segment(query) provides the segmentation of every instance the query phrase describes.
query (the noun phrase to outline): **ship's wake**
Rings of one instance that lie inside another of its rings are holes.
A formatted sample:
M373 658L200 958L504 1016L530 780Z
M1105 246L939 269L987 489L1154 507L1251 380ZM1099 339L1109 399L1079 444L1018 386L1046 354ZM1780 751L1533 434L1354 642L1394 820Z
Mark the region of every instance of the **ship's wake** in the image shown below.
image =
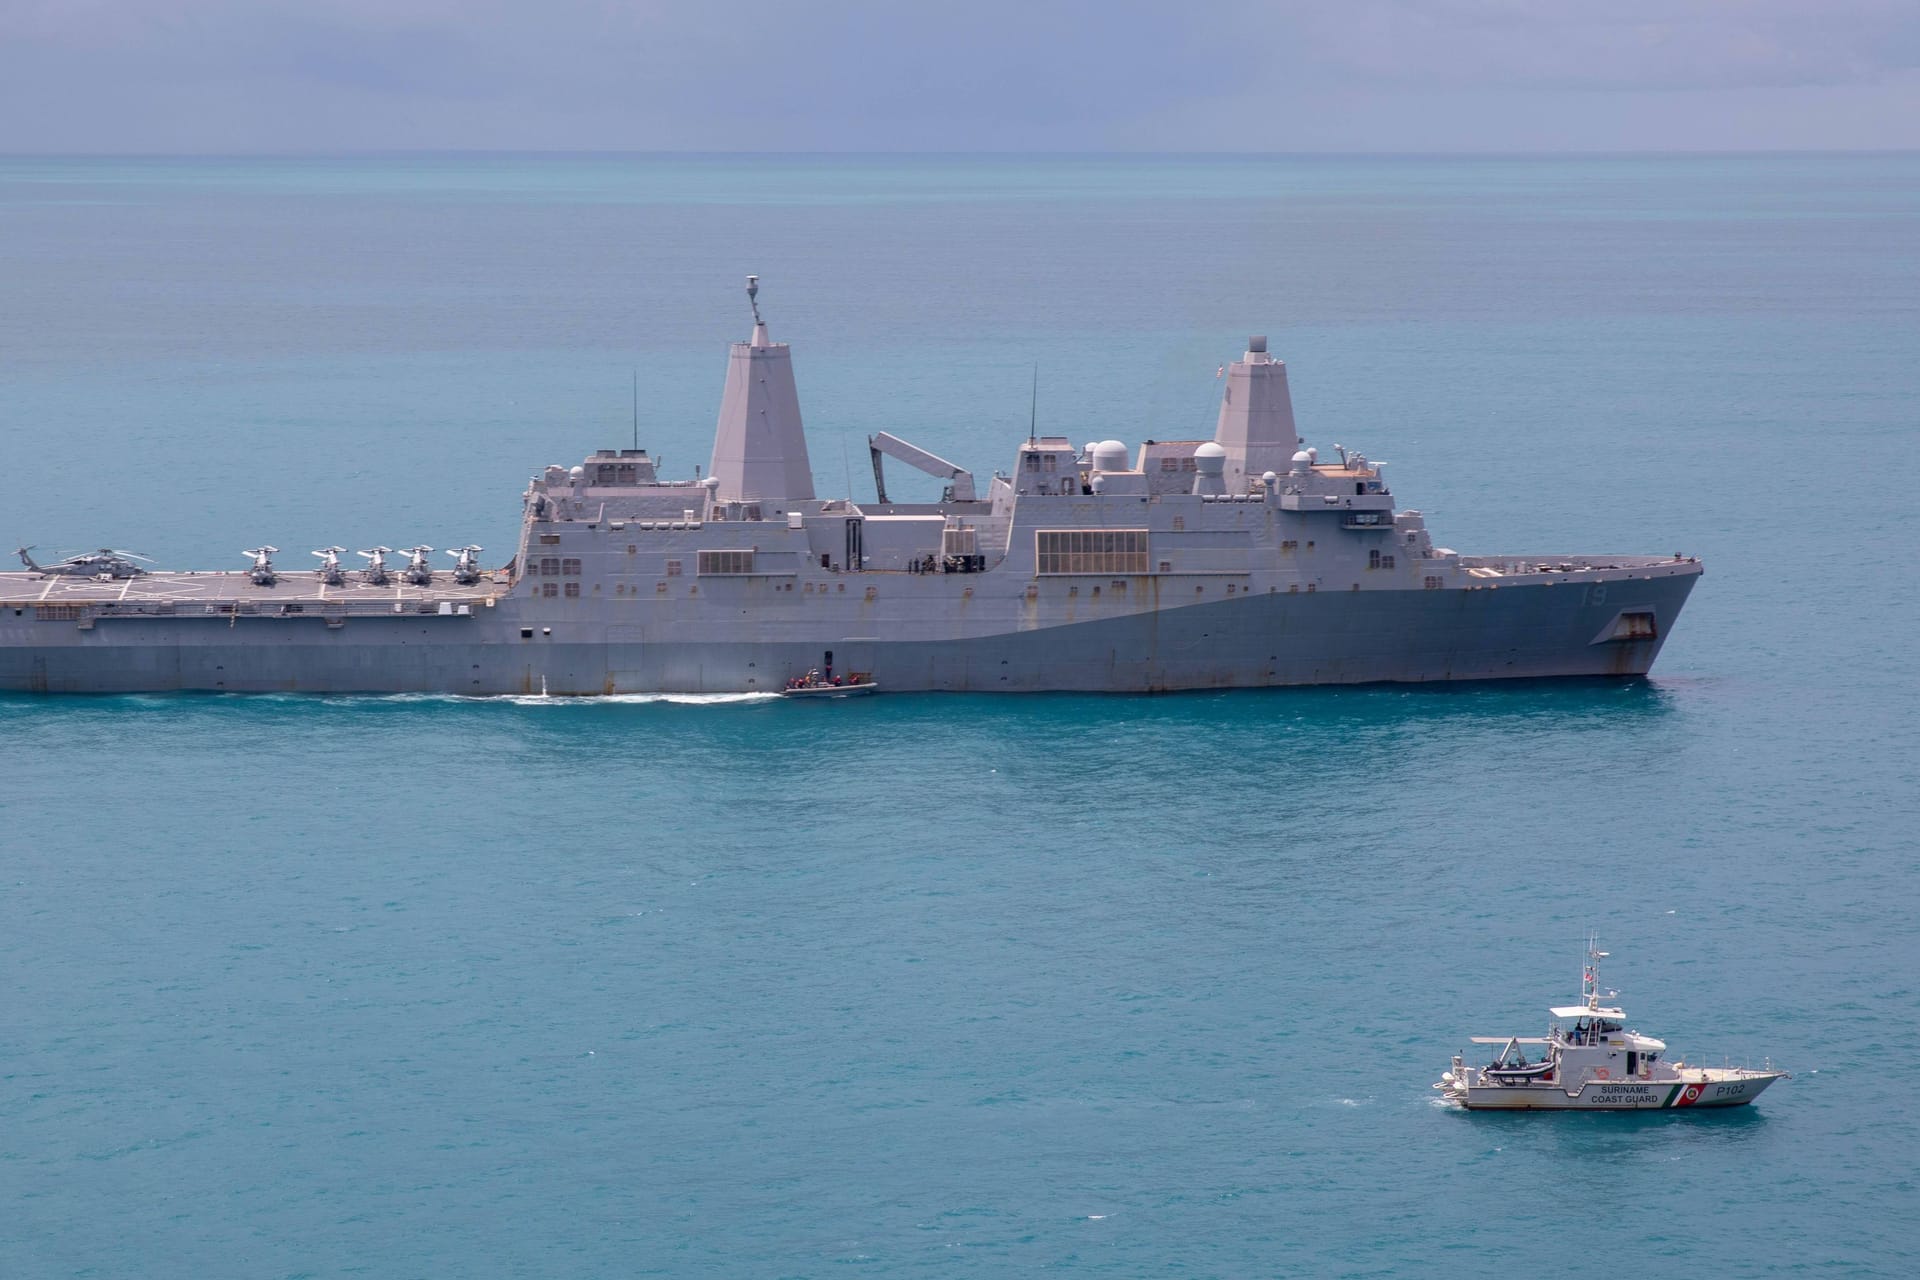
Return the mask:
M667 693L663 692L598 695L479 695L404 693L366 696L375 701L390 703L451 703L539 707L673 704L678 705L738 705L780 701L781 695L773 692L723 693Z
M494 698L476 698L467 700L485 702L504 702L519 706L570 705L635 705L658 704L695 705L733 705L780 701L781 694L752 692L748 693L642 693L574 696L568 695L511 695Z

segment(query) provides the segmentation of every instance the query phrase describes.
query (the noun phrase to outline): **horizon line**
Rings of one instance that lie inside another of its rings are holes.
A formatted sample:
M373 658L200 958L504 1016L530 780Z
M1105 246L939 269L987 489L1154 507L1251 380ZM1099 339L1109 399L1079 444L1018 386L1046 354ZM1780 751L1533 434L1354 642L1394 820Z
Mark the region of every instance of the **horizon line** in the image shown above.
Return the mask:
M1322 159L1637 159L1759 157L1847 157L1920 155L1920 147L1740 148L1708 149L1462 149L1458 150L1314 149L1289 151L1072 149L1052 150L956 149L919 151L898 149L808 150L555 148L500 148L451 146L423 148L296 148L276 150L0 150L0 160L245 160L391 159L439 157L719 159L1063 159L1307 160Z

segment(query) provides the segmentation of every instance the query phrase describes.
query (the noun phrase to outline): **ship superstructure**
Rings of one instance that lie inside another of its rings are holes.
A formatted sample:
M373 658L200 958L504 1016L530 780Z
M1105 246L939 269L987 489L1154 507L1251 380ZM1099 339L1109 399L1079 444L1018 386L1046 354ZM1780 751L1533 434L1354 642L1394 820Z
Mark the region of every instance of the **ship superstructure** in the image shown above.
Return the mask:
M518 542L505 566L484 571L469 545L450 569L414 546L403 569L386 564L386 546L360 552L368 567L347 568L340 546L319 550L320 570L280 571L264 546L240 572L85 571L92 566L0 573L0 689L63 692L174 690L607 694L631 692L777 692L816 667L861 671L887 690L1123 691L1561 676L1640 676L1650 668L1702 569L1695 558L1531 553L1473 558L1435 544L1419 511L1398 507L1380 464L1341 448L1325 459L1296 432L1285 366L1257 336L1227 369L1214 438L1126 444L1034 434L1016 448L1011 469L987 480L886 432L871 439L878 501L816 497L789 346L771 341L751 276L752 336L731 346L710 468L703 479L663 479L644 449L600 450L574 466L547 466L525 489ZM940 477L946 490L938 503L887 501L882 455Z

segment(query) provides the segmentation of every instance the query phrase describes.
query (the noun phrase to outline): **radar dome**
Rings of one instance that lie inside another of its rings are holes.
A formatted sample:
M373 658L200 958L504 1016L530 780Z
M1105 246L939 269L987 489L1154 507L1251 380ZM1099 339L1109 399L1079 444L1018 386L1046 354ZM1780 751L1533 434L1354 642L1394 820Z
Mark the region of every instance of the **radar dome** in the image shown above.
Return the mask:
M1219 444L1209 441L1201 444L1195 449L1194 456L1197 472L1203 475L1214 476L1222 476L1228 452Z
M1096 470L1111 471L1129 470L1127 446L1121 441L1109 439L1099 442L1092 447L1092 464Z
M1298 475L1304 475L1310 470L1313 460L1311 455L1304 449L1293 454L1291 461L1291 473Z

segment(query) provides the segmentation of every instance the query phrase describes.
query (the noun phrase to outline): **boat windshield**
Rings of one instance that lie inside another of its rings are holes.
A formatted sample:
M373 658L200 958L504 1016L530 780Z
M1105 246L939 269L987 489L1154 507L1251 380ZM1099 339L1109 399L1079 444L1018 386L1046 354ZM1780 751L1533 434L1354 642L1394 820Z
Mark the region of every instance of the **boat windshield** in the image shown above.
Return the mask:
M1619 1032L1624 1028L1622 1023L1607 1018L1589 1018L1583 1017L1575 1019L1563 1033L1568 1043L1577 1045L1595 1042L1606 1035Z

